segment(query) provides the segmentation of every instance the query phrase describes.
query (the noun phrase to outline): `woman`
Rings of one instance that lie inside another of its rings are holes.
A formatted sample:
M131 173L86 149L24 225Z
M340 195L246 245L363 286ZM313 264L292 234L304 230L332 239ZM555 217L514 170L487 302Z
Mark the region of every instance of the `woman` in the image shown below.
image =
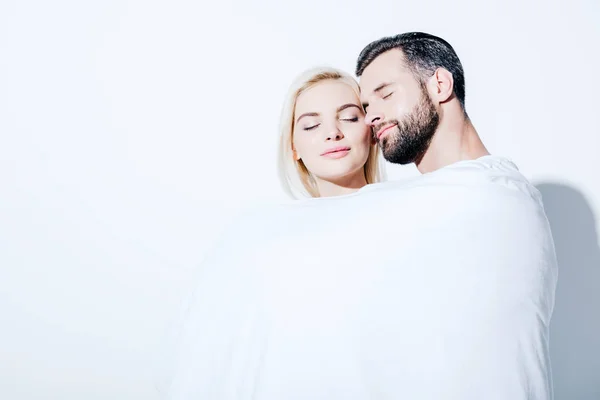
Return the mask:
M199 271L193 295L188 299L182 316L183 322L172 339L177 350L171 351L160 367L163 371L158 388L161 392L167 392L167 399L210 398L248 398L257 382L254 374L271 336L272 304L266 304L261 291L261 279L279 279L276 271L268 272L267 268L302 263L301 257L286 261L291 251L304 250L304 246L295 238L294 225L288 222L297 217L294 206L289 207L265 206L258 210L252 210L237 218L208 256ZM351 194L371 183L381 181L382 163L377 146L364 119L364 112L359 100L359 86L350 75L332 68L315 68L302 73L291 86L284 103L280 124L279 171L284 190L295 199L332 197ZM170 368L174 363L175 373L164 372Z
M379 150L364 119L365 115L359 99L359 88L357 83L350 75L333 68L322 67L307 70L297 78L290 88L284 103L280 124L279 167L280 178L284 189L292 198L313 197L328 197L352 193L368 184L382 181L383 162L379 156Z

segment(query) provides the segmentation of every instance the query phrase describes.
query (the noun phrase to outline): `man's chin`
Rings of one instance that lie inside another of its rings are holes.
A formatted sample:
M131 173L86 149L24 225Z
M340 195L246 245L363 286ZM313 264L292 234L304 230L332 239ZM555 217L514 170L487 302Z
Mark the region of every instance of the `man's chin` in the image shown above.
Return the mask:
M390 144L382 148L382 153L385 160L391 163L401 165L405 165L415 163L421 153L416 151L405 151L410 149L405 148L403 149L397 145Z
M401 158L387 157L385 153L384 154L384 159L389 162L393 164L400 165L406 165L411 164L415 162L415 160L410 158Z

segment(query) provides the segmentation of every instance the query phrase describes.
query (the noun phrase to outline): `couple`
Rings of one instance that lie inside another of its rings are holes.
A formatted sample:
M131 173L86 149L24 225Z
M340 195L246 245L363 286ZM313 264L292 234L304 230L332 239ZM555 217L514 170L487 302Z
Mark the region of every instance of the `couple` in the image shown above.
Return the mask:
M451 46L441 38L421 33L409 33L373 42L362 51L357 62L356 73L360 78L360 88L353 78L341 71L328 68L312 69L302 74L292 86L285 102L281 122L279 169L284 189L294 197L325 197L351 193L368 184L379 182L382 178L377 145L379 144L387 161L399 164L415 163L421 173L428 173L462 160L474 160L489 155L466 113L464 76L461 63Z
M351 77L334 70L309 71L293 89L284 109L280 153L282 179L292 195L309 198L275 206L266 206L246 213L233 224L202 265L180 334L174 372L166 389L168 400L384 399L521 400L553 398L548 330L554 303L557 268L552 238L539 193L507 159L489 155L466 114L464 77L460 61L451 46L440 38L422 33L407 33L372 42L360 53L356 69L361 89ZM407 181L379 183L378 148L389 162L404 164L415 162L422 175Z

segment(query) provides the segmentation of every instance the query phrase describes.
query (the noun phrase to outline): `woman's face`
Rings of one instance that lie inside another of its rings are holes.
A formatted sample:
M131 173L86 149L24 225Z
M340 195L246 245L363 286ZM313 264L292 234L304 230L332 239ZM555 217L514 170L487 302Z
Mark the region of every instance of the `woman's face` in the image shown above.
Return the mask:
M370 148L373 144L371 133L364 120L364 113L356 93L349 85L341 81L333 80L327 80L319 83L302 93L297 99L294 116L293 147L295 160L302 160L307 169L315 178L334 183L344 182L364 174L364 166L367 160Z

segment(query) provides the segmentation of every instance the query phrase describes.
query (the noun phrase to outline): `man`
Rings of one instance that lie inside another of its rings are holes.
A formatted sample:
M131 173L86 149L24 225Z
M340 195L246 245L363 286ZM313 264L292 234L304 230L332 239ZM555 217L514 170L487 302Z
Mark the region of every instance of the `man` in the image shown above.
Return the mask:
M415 32L384 38L370 44L360 53L355 73L359 76L364 106L367 112L366 121L373 129L373 133L382 148L384 156L389 162L401 164L415 163L421 172L429 172L461 160L472 160L489 154L468 117L465 107L465 80L461 62L451 46L442 39L428 34Z
M416 162L424 174L415 179L369 185L350 195L311 199L253 210L237 219L202 266L180 338L173 376L169 378L165 389L170 400L210 399L219 400L339 399L356 400L546 400L552 397L548 348L548 326L553 307L556 265L552 239L538 193L509 161L489 155L465 116L461 72L446 62L452 49L441 40L422 34L408 34L370 44L359 59L359 72L368 119L388 160L399 163ZM441 55L439 63L433 59L427 54Z
M538 191L519 173L515 165L503 158L490 156L468 116L465 106L465 79L462 65L452 46L443 39L426 33L410 32L380 39L367 45L359 55L355 74L360 77L361 97L367 114L365 120L372 128L374 138L379 144L386 160L399 164L415 163L421 173L426 174L460 165L470 177L456 175L456 184L462 184L462 178L487 180L518 188L511 196L519 197L519 202L505 209L511 199L498 196L496 203L480 204L481 208L454 221L460 224L461 219L475 218L480 213L494 213L493 207L505 208L504 217L510 223L502 225L506 235L498 235L495 251L492 246L487 258L505 259L506 264L512 264L522 250L529 253L529 262L523 265L522 276L515 274L514 279L532 279L522 287L522 291L515 291L508 287L496 294L508 304L512 302L515 327L497 326L498 332L490 332L488 346L501 346L508 354L504 359L456 357L455 361L446 347L452 342L445 335L449 331L441 330L439 340L443 343L438 352L430 352L431 361L452 369L440 372L453 376L452 389L439 398L552 399L552 383L548 344L548 326L553 307L557 274L553 243ZM489 243L481 247L474 241L463 250L481 254L481 271L473 270L473 279L484 280L489 272L483 247L490 250ZM522 229L533 229L541 240L532 242L529 250L521 248L514 240ZM492 324L504 319L511 312L509 307L496 307L490 302L488 322ZM468 343L470 333L468 325L461 327L456 320L455 332L463 331L465 342L458 342L466 352L482 343ZM459 266L464 255L451 251L440 268ZM433 386L438 378L443 383L448 376L435 377L436 367L424 368L420 373L430 373ZM491 238L496 227L492 224L488 227ZM456 225L457 232L467 227ZM520 302L523 309L514 308ZM469 364L459 365L459 359ZM492 285L489 290L500 290ZM506 265L506 271L515 265ZM465 313L473 312L467 307Z

